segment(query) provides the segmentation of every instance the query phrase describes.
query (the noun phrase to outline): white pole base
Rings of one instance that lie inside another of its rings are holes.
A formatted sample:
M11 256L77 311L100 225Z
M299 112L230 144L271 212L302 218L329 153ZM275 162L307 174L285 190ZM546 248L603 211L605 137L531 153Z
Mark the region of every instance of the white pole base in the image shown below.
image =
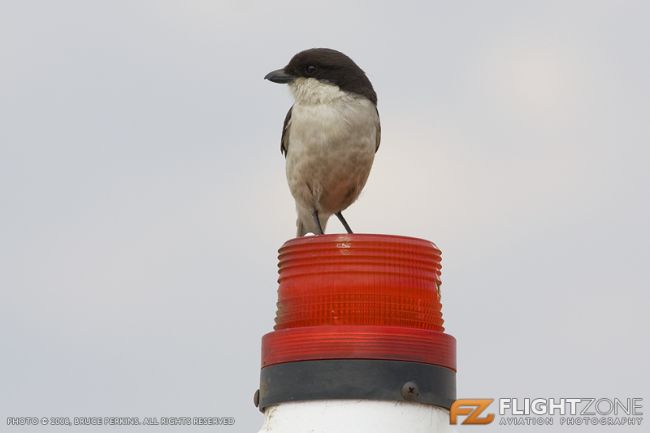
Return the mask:
M408 402L375 401L365 400L319 400L315 401L289 402L270 407L265 410L265 421L259 433L426 433L446 433L455 431L449 423L449 415L448 410L433 406Z

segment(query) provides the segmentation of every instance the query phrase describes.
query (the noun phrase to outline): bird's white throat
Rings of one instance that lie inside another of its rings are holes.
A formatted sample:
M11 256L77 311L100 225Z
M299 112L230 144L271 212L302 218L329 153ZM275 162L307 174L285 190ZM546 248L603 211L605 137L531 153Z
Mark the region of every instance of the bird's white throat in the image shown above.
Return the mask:
M332 102L338 99L348 96L348 94L340 89L337 85L326 83L313 78L305 78L301 77L296 79L289 84L289 87L294 97L296 103L301 104L319 104Z

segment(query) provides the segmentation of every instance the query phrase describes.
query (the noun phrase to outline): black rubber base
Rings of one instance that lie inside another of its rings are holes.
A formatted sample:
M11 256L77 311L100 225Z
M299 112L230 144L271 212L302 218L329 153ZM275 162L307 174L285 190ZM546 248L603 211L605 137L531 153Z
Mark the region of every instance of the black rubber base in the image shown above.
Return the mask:
M268 406L284 402L332 399L359 399L393 401L410 401L438 406L449 409L456 397L456 372L448 368L424 363L380 360L320 360L285 363L262 368L259 393L256 402L262 412Z

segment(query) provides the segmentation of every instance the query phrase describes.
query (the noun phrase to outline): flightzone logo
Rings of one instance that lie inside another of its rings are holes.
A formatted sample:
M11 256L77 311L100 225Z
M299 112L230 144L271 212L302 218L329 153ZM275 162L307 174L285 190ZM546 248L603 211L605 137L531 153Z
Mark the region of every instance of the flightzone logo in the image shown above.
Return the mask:
M494 410L495 399L460 399L455 401L450 408L450 424L457 425L462 419L461 425L487 425L496 421L499 425L510 425L514 426L529 425L569 426L592 425L639 426L643 423L643 398L584 398L500 398L495 401L498 408L498 416L489 410Z

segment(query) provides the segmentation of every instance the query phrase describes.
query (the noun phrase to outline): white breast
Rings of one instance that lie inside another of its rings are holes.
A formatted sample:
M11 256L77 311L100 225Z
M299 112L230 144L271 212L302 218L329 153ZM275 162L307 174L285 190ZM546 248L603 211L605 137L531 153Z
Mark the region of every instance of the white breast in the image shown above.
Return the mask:
M289 186L298 206L311 211L316 210L324 214L332 214L343 210L356 200L365 184L371 168L376 148L376 136L379 119L374 104L365 97L342 91L336 86L322 83L314 79L299 78L289 85L295 98L288 134L289 138L286 170Z

